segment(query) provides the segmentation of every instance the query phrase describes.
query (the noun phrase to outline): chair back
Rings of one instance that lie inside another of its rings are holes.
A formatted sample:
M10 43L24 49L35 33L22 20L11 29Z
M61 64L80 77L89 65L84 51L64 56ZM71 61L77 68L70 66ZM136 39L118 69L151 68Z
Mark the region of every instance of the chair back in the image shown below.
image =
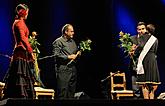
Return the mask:
M110 72L111 80L111 89L112 91L117 90L126 90L126 80L125 73L123 72L118 72L116 73Z

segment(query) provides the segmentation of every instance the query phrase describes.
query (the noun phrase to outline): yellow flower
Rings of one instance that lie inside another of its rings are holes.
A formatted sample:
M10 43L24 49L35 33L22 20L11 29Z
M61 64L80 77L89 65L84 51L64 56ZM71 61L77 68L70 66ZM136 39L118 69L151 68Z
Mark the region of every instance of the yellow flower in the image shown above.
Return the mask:
M122 36L125 34L121 31L120 31L119 36L123 37Z
M129 54L126 56L130 56L130 57L133 61L134 65L135 63L135 62L133 58L134 52L134 51L136 48L135 44L134 46L131 40L130 34L129 33L125 33L121 31L120 30L119 36L119 40L121 43L119 47L123 48L125 50L123 51Z

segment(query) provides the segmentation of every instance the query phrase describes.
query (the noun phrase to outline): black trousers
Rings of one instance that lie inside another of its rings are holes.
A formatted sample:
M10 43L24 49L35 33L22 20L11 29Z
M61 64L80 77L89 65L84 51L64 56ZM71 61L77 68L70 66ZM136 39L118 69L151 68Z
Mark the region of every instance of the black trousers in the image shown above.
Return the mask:
M59 70L56 70L57 86L57 98L61 99L70 98L74 98L75 90L76 90L77 76L77 71L75 66L67 67L69 66L62 65L57 69Z

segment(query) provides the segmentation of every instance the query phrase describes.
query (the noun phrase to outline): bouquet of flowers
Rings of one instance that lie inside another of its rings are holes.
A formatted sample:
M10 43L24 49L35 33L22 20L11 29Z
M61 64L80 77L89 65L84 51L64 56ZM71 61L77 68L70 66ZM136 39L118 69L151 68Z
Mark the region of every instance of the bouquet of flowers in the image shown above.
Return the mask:
M41 44L37 41L37 39L32 37L31 35L29 38L29 44L30 42L32 49L33 47L33 52L37 53L37 58L40 53L40 49L39 51L38 46L39 45Z
M119 37L119 41L121 42L120 47L124 49L124 52L130 52L133 44L131 41L130 34L128 33L124 33L121 31L120 30Z
M129 33L125 33L121 31L120 30L119 36L119 40L121 43L119 46L119 47L124 49L124 53L127 52L128 53L128 57L129 55L130 57L133 61L134 65L135 63L135 62L133 58L133 54L131 54L133 51L134 45L131 41L131 38Z
M79 43L80 49L80 50L85 51L86 50L90 51L91 49L90 44L93 42L89 39L88 39L84 41L82 41Z
M76 54L76 57L81 54L81 52L86 50L91 51L91 47L90 46L92 42L90 39L86 39L88 40L82 41L79 43L80 49ZM75 60L73 59L70 61L69 61L67 65L69 65Z

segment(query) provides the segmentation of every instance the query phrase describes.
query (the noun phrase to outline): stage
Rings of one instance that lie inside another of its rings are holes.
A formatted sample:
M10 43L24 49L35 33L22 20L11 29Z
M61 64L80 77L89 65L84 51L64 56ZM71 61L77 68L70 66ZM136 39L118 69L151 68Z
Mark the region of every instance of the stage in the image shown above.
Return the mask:
M53 99L55 100L47 99L40 99L36 100L28 99L17 99L9 98L11 99L7 99L0 101L0 106L10 106L12 105L17 106L21 106L25 105L30 106L41 106L39 105L46 106L85 106L89 105L91 106L95 105L104 106L127 106L140 105L157 106L163 106L165 105L165 101L163 100L145 100L141 99L135 100L131 99L123 100L116 100L100 99L82 99L78 100L73 99L67 100L61 100Z

